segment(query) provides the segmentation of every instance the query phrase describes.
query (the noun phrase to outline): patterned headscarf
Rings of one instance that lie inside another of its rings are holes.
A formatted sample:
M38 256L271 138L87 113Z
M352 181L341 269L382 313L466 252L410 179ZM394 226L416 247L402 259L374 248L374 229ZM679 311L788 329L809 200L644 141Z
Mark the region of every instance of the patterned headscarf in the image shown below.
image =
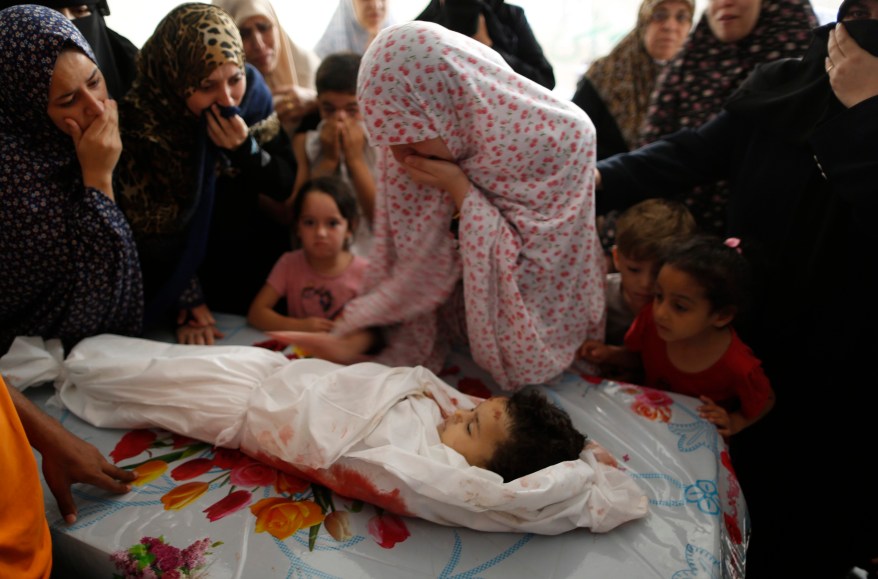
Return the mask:
M697 128L719 114L725 102L757 65L787 57L800 58L809 45L812 30L817 24L817 18L808 0L761 0L761 8L757 23L750 35L736 42L723 43L711 32L705 12L681 51L661 74L656 91L652 97L641 137L641 144L646 144L686 127Z
M647 52L644 40L647 28L656 9L667 0L643 0L639 10L636 26L619 42L607 56L594 61L585 75L591 82L617 124L625 141L630 149L636 148L641 128L648 109L650 97L655 87L657 78L662 68ZM693 0L684 0L689 7L691 15L695 8Z
M358 21L354 5L355 0L339 0L338 5L324 33L315 46L314 51L320 58L324 58L330 54L341 52L354 52L358 54L363 54L369 44L370 34ZM383 29L393 24L394 20L388 7L384 20L380 27Z
M230 62L244 69L244 53L238 29L229 15L216 6L191 3L178 6L163 19L143 46L138 59L137 78L120 106L123 148L119 172L119 200L137 236L157 234L177 233L185 227L194 210L201 179L212 180L213 166L204 167L207 174L199 173L199 151L203 149L206 136L199 128L199 118L188 109L185 101L215 69Z
M481 43L431 23L415 22L384 29L366 52L360 69L358 94L372 145L381 147L373 245L365 295L349 303L335 331L341 335L353 329L402 323L389 333L389 346L380 358L394 364L426 364L438 368L447 349L436 311L451 299L462 280L464 306L446 315L464 317L473 358L506 389L550 379L572 363L574 351L585 338L602 338L604 301L602 258L594 226L593 184L595 129L579 108L510 70L499 54ZM417 142L440 137L473 185L460 211L459 246L449 228L455 209L448 192L416 184L391 155L388 145Z
M297 85L306 88L313 89L315 72L319 62L315 55L295 44L281 25L274 9L269 0L213 0L213 4L220 7L230 14L239 27L249 19L255 16L263 16L272 23L279 42L275 48L277 52L277 65L274 70L263 74L267 84L273 91L278 88Z
M40 173L55 173L60 168L76 163L76 154L70 137L59 130L47 115L49 89L56 60L65 48L76 47L94 61L94 56L87 42L71 21L52 9L33 6L17 6L3 11L3 26L0 32L0 127L5 150L14 150L30 162L41 166Z

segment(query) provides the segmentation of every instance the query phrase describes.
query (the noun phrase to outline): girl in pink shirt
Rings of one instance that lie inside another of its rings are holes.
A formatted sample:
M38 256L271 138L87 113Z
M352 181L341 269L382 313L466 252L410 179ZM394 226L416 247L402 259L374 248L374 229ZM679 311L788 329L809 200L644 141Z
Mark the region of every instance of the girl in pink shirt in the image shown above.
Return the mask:
M336 178L324 177L310 180L303 185L295 198L292 209L295 232L302 249L283 254L273 268L266 283L254 299L248 313L248 323L261 330L285 330L312 332L326 332L332 329L335 319L346 303L355 297L360 291L367 262L364 258L353 255L348 249L352 241L357 219L356 200L347 186ZM280 314L273 308L284 295L287 302L287 315Z

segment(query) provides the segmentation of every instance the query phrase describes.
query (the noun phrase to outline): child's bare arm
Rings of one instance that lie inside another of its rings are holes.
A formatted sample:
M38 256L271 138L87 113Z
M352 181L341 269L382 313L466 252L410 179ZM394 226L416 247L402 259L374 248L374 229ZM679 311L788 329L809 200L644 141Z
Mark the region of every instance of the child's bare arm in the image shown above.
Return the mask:
M622 346L609 345L596 340L586 340L580 347L579 352L579 356L583 359L594 364L619 366L625 368L635 368L639 366L640 360L639 354L629 351Z
M301 318L295 318L282 315L273 309L280 297L271 285L265 284L252 302L248 312L247 320L250 325L263 331L276 330L314 332L326 332L332 329L333 321L319 317Z

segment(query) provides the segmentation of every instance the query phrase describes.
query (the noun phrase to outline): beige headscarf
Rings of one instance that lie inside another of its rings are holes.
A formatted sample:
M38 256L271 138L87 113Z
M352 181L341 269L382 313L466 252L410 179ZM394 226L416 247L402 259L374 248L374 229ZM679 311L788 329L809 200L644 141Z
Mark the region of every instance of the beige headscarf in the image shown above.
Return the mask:
M645 48L644 38L653 14L659 6L668 0L643 0L639 10L636 27L618 43L606 57L595 60L588 70L586 76L595 88L615 120L629 148L634 149L637 145L637 140L648 109L650 96L654 90L662 65L654 61ZM689 6L690 12L694 13L694 0L682 0Z
M298 86L309 89L315 89L314 79L319 60L313 52L302 48L293 43L289 36L280 24L274 9L269 0L212 0L213 4L221 8L231 15L237 26L240 26L250 18L257 16L263 16L272 22L278 40L276 44L278 55L277 67L272 71L263 75L269 87L273 92L280 87Z

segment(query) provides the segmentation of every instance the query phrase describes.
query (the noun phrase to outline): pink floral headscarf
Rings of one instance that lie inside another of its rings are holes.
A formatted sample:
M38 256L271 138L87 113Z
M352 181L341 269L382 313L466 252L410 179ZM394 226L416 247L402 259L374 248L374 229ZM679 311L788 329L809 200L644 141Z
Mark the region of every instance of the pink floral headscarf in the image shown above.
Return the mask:
M462 317L474 360L507 390L549 380L567 367L584 338L603 338L604 300L602 254L594 227L594 186L595 138L593 126L577 106L554 97L550 91L512 72L496 52L478 42L431 23L414 22L388 28L378 36L364 56L359 75L358 95L372 144L380 148L373 249L365 294L348 304L335 332L343 334L358 328L393 325L381 361L388 364L425 365L438 370L447 352L446 324ZM415 142L440 136L472 183L460 212L458 241L449 229L456 208L447 192L415 183L391 155L388 145ZM462 280L463 297L454 292Z

